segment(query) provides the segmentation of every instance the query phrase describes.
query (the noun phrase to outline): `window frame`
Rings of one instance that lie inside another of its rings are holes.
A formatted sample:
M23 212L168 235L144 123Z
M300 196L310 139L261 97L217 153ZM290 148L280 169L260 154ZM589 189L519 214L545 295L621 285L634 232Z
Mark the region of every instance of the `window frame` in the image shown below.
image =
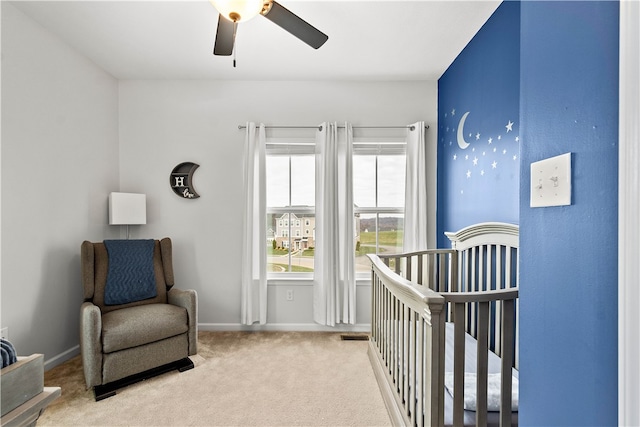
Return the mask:
M402 137L370 138L354 138L354 144L353 157L361 156L376 156L375 167L375 203L378 204L379 190L379 183L378 174L379 170L378 159L379 155L390 156L395 155L400 156L404 156L406 164L406 136ZM401 215L404 225L405 206L386 207L370 206L357 206L354 202L354 215L375 215L376 233L375 253L379 255L379 221L381 215ZM360 280L370 278L370 271L355 271L356 280ZM406 169L405 171L405 180L406 178Z
M315 156L315 138L311 137L297 137L293 138L285 137L279 138L267 137L266 146L266 154L267 158L271 156L285 156L290 158L294 156ZM274 207L266 206L266 215L276 215L281 216L287 214L295 214L297 218L293 219L289 216L285 221L288 234L286 237L290 246L295 238L294 234L295 224L296 220L300 221L305 215L316 215L315 203L314 206L296 206ZM296 272L292 271L280 272L273 272L267 271L267 283L276 283L280 281L298 280L311 281L314 279L314 272ZM289 192L291 192L291 159L289 159ZM292 259L289 252L288 260L290 269L293 264ZM314 269L315 267L315 256L314 258ZM307 236L298 236L304 238ZM291 203L291 195L289 200Z
M360 155L397 155L406 156L406 145L407 135L401 136L381 137L353 137L353 157ZM315 155L315 138L311 137L267 137L267 143L266 156L280 156ZM376 215L376 253L379 253L379 221L380 215L401 215L404 221L405 207L390 207L358 206L354 205L354 220L356 214L365 215ZM267 282L274 285L279 282L298 281L314 281L314 272L288 272L267 272ZM311 206L266 207L266 215L273 215L294 214L301 220L303 215L312 215L316 217L315 205ZM360 272L356 271L355 276L358 281L370 279L370 272ZM293 221L289 219L287 226L288 230L289 244L293 239ZM378 196L378 167L376 163L376 199ZM289 172L289 188L291 191L291 176ZM309 237L308 234L302 233L301 238ZM309 220L305 218L305 222L300 223L306 225ZM309 235L315 236L315 231ZM291 257L288 258L291 266Z

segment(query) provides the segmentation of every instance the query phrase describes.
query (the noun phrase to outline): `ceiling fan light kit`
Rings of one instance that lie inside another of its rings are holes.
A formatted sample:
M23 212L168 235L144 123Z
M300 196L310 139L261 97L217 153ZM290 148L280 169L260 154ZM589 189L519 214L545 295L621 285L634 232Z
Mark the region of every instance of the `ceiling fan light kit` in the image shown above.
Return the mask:
M213 55L229 56L233 53L238 22L244 22L260 14L312 47L317 50L328 40L328 36L317 29L275 1L271 0L209 0L219 13L218 23Z
M262 13L269 8L270 0L210 0L210 3L214 6L221 16L233 22L245 22Z

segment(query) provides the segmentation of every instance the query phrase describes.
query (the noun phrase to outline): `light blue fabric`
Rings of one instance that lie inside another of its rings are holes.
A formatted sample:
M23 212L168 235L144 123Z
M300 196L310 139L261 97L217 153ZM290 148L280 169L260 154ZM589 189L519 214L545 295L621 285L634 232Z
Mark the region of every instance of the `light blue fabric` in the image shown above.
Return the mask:
M488 374L487 383L487 411L500 411L501 385L501 373L495 374ZM476 411L476 387L477 377L475 373L465 372L464 383L464 410ZM512 376L512 411L518 411L519 397L519 385L518 378ZM454 389L453 385L454 377L453 372L445 372L445 387L451 396L454 397Z
M116 305L129 303L155 297L157 294L155 277L153 264L154 240L104 240L108 255L108 268L104 299L106 305Z

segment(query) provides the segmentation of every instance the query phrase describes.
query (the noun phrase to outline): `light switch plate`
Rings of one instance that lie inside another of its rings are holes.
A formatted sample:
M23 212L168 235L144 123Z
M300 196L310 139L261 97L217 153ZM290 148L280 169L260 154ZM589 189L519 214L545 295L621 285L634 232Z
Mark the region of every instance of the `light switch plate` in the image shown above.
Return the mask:
M565 153L565 154L538 161L531 164L531 176L530 207L562 206L571 204L571 153Z

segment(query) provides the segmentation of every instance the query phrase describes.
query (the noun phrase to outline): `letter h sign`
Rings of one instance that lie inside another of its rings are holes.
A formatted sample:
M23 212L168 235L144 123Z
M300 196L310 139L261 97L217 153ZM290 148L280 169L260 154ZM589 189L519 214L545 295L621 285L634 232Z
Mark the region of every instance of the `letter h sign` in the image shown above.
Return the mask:
M190 162L186 162L178 165L174 168L170 176L170 185L175 194L183 198L192 199L199 197L193 186L193 174L200 165Z

